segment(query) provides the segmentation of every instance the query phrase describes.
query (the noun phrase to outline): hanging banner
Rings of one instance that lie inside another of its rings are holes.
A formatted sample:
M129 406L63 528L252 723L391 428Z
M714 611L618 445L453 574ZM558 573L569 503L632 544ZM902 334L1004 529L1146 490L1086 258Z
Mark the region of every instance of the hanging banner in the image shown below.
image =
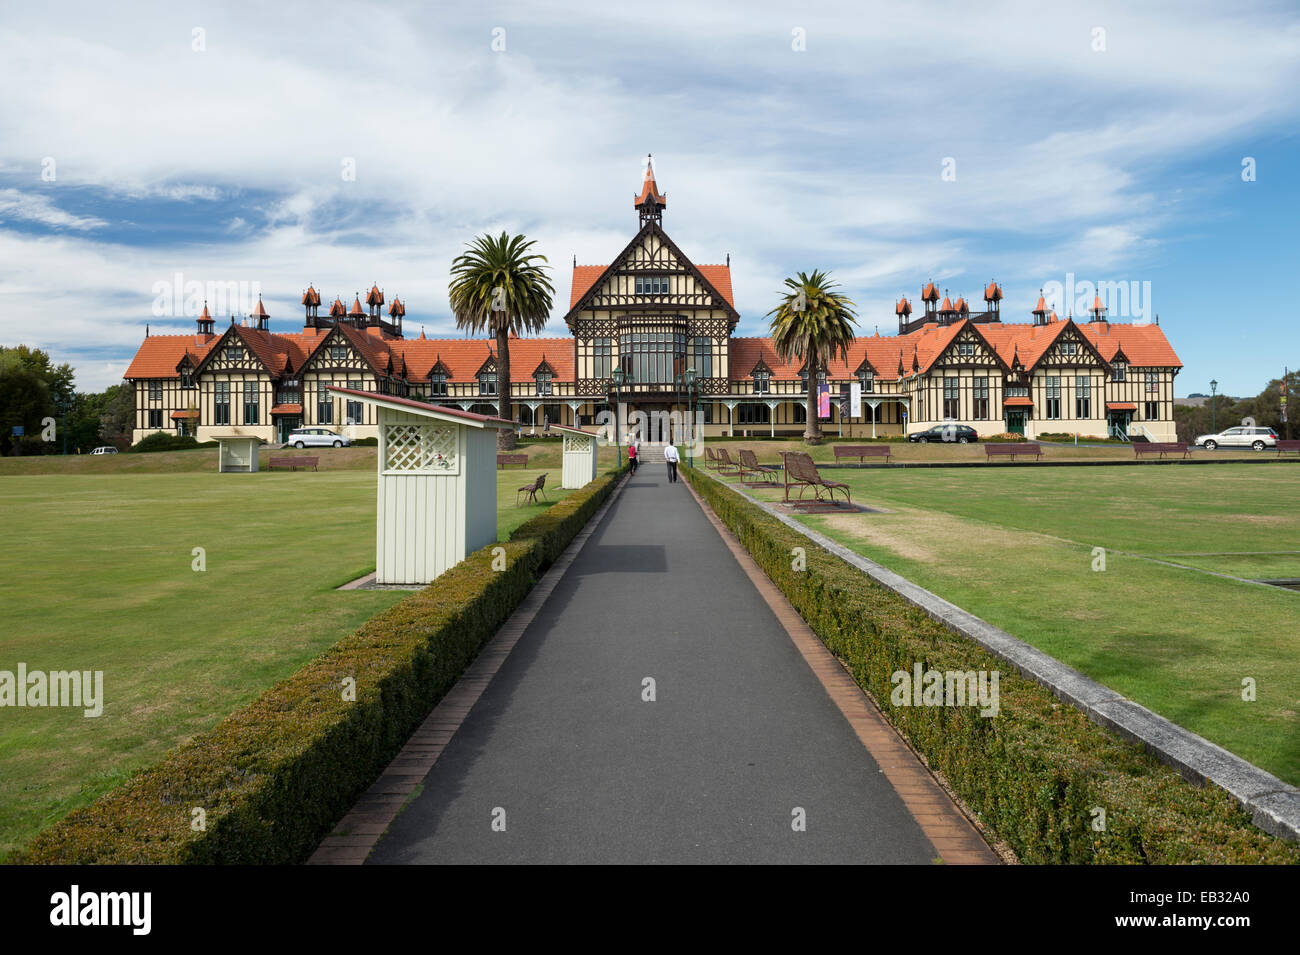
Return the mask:
M856 418L862 418L862 386L860 381L853 381L850 386L850 405L851 415Z
M818 385L818 417L827 421L830 417L830 400L829 385L824 383Z

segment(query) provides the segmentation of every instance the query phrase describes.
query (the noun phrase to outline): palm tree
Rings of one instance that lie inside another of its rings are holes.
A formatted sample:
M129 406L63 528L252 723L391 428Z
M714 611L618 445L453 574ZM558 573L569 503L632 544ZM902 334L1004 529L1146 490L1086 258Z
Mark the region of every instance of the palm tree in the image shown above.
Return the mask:
M817 374L835 354L846 360L848 347L856 338L851 325L856 317L852 300L834 290L839 284L830 281L828 273L815 270L810 274L799 272L796 278L787 278L784 284L789 289L778 306L768 313L774 350L783 361L804 360L808 384L806 424L804 440L807 445L819 445L822 435L817 410Z
M545 273L547 257L529 251L535 243L522 235L508 236L504 230L498 238L485 233L468 244L468 250L455 258L452 264L449 300L458 328L475 333L487 332L496 338L498 408L502 417L510 418L511 379L509 349L509 336L542 331L549 317L554 289ZM498 431L499 448L507 451L515 446L514 430Z

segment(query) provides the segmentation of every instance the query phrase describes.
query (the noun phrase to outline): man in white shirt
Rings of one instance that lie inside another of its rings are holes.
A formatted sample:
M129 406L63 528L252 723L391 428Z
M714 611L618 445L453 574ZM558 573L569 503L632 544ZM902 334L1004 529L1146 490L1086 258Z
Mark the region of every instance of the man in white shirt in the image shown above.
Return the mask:
M670 439L664 449L664 455L667 463L670 483L677 483L677 466L680 459L679 454L677 449Z

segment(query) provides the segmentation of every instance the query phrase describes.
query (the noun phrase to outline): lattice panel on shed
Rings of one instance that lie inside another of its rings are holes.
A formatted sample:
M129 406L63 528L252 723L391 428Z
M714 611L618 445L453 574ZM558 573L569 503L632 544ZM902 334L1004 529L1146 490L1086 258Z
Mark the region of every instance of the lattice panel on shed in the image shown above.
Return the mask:
M385 470L396 472L418 472L455 473L458 467L457 440L456 427L420 424L388 424L385 431Z
M591 449L593 437L591 436L565 435L566 446L565 450L580 453L588 453Z

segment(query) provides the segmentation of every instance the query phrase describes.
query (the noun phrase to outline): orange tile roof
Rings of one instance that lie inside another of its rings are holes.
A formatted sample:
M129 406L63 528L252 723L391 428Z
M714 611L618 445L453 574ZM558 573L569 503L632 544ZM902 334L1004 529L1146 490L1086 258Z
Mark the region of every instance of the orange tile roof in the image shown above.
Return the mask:
M648 161L644 178L642 191L634 200L634 207L639 207L648 201L661 206L666 206L666 194L659 193L654 177L653 164Z
M1136 402L1106 402L1105 406L1107 410L1128 410L1135 411L1137 407Z
M573 268L573 278L571 292L570 309L574 308L605 271L608 266L576 265ZM696 266L708 282L714 286L727 303L734 308L733 292L729 265L699 265Z
M1004 398L1003 402L1004 406L1015 407L1032 407L1033 403L1033 398L1026 396L1011 397Z
M212 344L218 339L214 336L209 342L199 344L194 334L184 335L151 335L145 339L124 374L124 379L178 378L177 366L188 351L200 358L206 355Z

